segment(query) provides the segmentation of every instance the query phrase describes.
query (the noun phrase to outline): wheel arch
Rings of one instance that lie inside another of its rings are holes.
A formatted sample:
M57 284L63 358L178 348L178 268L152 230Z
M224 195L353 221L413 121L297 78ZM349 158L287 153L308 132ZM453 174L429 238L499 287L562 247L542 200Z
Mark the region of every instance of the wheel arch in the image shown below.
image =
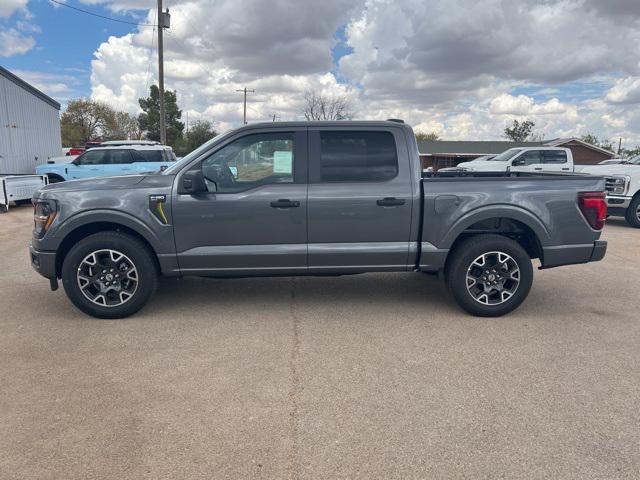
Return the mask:
M540 219L526 210L507 207L500 208L488 207L472 212L459 219L448 232L443 240L443 244L451 251L462 241L472 235L487 234L499 234L516 240L527 252L531 258L538 258L542 259L543 251L542 247L550 241L550 235L546 227Z
M147 247L153 255L152 255L160 272L160 267L158 257L158 240L150 229L132 218L128 218L126 214L112 212L110 215L100 215L100 220L96 220L94 215L89 218L77 218L73 217L67 221L55 235L61 239L56 248L56 275L59 277L61 273L63 263L67 255L75 243L86 237L95 233L111 231L125 233L137 239Z

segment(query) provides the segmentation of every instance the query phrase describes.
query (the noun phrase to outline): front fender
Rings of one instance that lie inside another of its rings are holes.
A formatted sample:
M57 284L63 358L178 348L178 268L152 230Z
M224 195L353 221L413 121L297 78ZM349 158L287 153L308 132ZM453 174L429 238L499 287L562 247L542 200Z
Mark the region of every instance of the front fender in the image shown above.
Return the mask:
M57 250L60 245L68 235L77 229L91 224L110 223L124 226L134 231L146 240L157 253L165 253L170 251L170 246L165 245L167 239L163 238L149 226L137 218L125 212L106 209L99 209L78 213L64 220L54 231L47 234L41 243L46 243L46 250Z

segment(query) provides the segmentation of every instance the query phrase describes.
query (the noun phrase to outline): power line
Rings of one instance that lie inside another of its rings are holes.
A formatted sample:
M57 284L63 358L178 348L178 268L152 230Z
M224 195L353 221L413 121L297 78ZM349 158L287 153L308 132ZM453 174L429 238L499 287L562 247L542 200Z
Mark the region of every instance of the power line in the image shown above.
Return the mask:
M58 5L66 7L82 13L97 17L115 22L127 24L136 26L141 27L155 27L158 25L152 24L137 23L106 16L93 12L82 9L57 0L49 0L49 1Z
M148 64L146 77L145 90L145 95L148 90L149 86L150 74L150 70L152 61L152 57L154 48L155 36L155 25L152 32L152 38L151 47L149 51ZM154 18L154 22L157 22L157 13L156 11Z

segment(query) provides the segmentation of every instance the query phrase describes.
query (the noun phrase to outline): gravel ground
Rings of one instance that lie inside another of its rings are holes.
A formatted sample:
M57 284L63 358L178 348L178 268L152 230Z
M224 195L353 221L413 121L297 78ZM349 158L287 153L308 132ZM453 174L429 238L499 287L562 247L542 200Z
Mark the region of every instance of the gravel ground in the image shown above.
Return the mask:
M95 320L74 309L61 290L55 292L30 268L26 249L31 229L31 208L16 208L0 218L0 479L11 479L364 478L440 478L639 479L640 475L640 232L615 219L605 229L610 251L602 262L538 272L529 298L517 312L499 319L478 319L462 314L449 298L439 280L419 274L374 274L340 277L163 280L155 299L141 312L128 320Z

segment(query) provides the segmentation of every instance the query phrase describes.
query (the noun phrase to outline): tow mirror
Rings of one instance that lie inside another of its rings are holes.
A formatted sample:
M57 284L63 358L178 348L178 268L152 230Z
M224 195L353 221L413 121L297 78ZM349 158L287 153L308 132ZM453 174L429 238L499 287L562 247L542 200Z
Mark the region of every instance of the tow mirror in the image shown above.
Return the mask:
M207 188L205 180L203 173L201 169L187 171L183 176L182 175L178 191L179 194L189 194L191 195L199 193L206 192Z
M517 159L512 162L512 166L523 166L525 163L524 159Z

